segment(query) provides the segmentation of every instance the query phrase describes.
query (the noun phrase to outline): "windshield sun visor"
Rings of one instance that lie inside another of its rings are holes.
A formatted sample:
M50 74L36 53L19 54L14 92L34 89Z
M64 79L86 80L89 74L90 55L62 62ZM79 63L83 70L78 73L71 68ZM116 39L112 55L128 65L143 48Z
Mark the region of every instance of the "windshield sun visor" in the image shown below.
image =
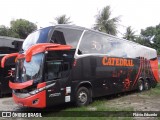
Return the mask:
M33 46L29 48L26 52L26 62L30 62L31 61L32 55L33 55L43 52L47 51L60 50L69 50L73 47L69 45L51 44L53 43L41 43L39 44L33 45Z

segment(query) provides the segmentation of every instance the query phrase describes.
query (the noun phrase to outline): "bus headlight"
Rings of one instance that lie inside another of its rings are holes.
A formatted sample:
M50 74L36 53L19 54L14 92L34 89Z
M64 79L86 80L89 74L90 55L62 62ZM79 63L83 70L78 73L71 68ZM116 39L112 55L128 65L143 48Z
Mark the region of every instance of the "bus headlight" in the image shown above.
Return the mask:
M41 88L34 90L30 92L28 92L32 95L37 94L37 93L42 91L46 89L46 87L42 87L44 88Z
M39 92L37 89L28 93L32 94L30 95L33 95Z

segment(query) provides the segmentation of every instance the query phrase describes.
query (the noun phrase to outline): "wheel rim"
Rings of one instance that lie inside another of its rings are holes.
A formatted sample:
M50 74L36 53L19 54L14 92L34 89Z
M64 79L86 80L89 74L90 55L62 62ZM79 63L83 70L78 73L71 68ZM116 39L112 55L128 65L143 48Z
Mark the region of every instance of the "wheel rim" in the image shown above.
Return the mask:
M82 90L79 94L78 98L79 102L84 103L87 101L87 93L83 91Z
M145 84L145 89L148 90L149 89L149 85L147 81Z
M143 86L142 82L140 82L139 89L141 92L143 90Z

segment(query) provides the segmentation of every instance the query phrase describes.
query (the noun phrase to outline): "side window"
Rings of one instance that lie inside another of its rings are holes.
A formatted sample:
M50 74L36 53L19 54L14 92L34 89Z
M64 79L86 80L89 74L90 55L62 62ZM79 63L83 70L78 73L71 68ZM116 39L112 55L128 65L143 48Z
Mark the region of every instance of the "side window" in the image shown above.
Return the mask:
M126 50L127 50L127 54L129 58L136 58L137 56L137 55L136 51L138 47L136 45L132 44L129 44L128 42L128 46Z
M97 34L93 32L88 31L86 32L85 32L81 42L79 48L78 54L86 54L99 53L103 53L103 45L101 41L101 37L102 39L101 35Z
M128 57L127 50L128 52L128 47L126 43L121 41L117 41L116 49L117 53L117 57L124 57L124 58Z
M54 31L50 41L52 43L56 43L65 45L67 45L65 44L70 45L74 48L76 48L79 40L83 31L81 30L74 29L68 28L56 28Z
M60 78L61 78L62 64L62 62L60 61L47 61L46 66L47 70L46 68L46 79L49 80L54 80Z
M113 37L108 36L104 36L102 40L104 53L105 54L109 56L121 57L126 55L124 49L122 49L122 45L123 46L121 42L118 41L118 40Z
M104 43L103 47L104 49L104 53L110 56L121 57L125 57L123 58L130 57L131 57L130 54L132 52L133 52L132 48L131 50L132 46L126 42L119 40L116 38L108 36L105 36L102 42Z
M52 80L54 80L64 78L68 76L69 75L70 65L69 67L69 62L58 61L54 60L56 61L47 61L46 66L46 74L45 78L47 81Z
M106 36L104 37L102 43L103 41L103 46L104 54L111 56L116 56L117 52L116 54L117 50L116 52L117 44L117 42L110 39L108 39L110 38Z
M132 58L136 58L139 57L139 53L141 52L138 52L142 50L139 50L139 46L132 44L131 44L127 46L130 46L128 47L128 51L127 54L128 52L128 57Z
M66 56L68 56L66 53L64 57L64 55L63 52L59 51L60 52L56 51L53 51L55 52L49 52L46 56L45 74L45 80L47 81L60 79L68 77L70 70L70 61L68 60L71 60L67 57L66 59Z

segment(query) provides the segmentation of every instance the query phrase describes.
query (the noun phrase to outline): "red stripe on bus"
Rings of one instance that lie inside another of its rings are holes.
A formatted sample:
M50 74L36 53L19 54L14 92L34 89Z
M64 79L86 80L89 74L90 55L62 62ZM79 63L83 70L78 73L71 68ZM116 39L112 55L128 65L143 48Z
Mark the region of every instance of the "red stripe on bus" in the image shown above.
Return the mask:
M18 53L13 53L11 54L6 55L2 58L1 63L1 67L4 68L6 60L9 58L18 56L20 54Z
M33 80L29 80L29 81L21 83L14 83L10 81L9 82L9 87L12 89L23 89L32 85L33 84Z
M153 73L154 77L155 78L157 82L159 82L159 78L158 69L158 59L154 60L150 60L150 65L152 73Z
M133 88L135 84L138 79L139 76L142 70L142 59L140 57L140 66L136 77L132 86Z
M42 82L44 83L40 83L37 85L37 89L42 88L46 86L46 82Z
M69 45L64 45L49 43L40 43L35 45L34 45L29 48L26 52L26 62L30 62L32 57L32 55L33 55L43 52L47 51L62 50L69 50L73 47Z

